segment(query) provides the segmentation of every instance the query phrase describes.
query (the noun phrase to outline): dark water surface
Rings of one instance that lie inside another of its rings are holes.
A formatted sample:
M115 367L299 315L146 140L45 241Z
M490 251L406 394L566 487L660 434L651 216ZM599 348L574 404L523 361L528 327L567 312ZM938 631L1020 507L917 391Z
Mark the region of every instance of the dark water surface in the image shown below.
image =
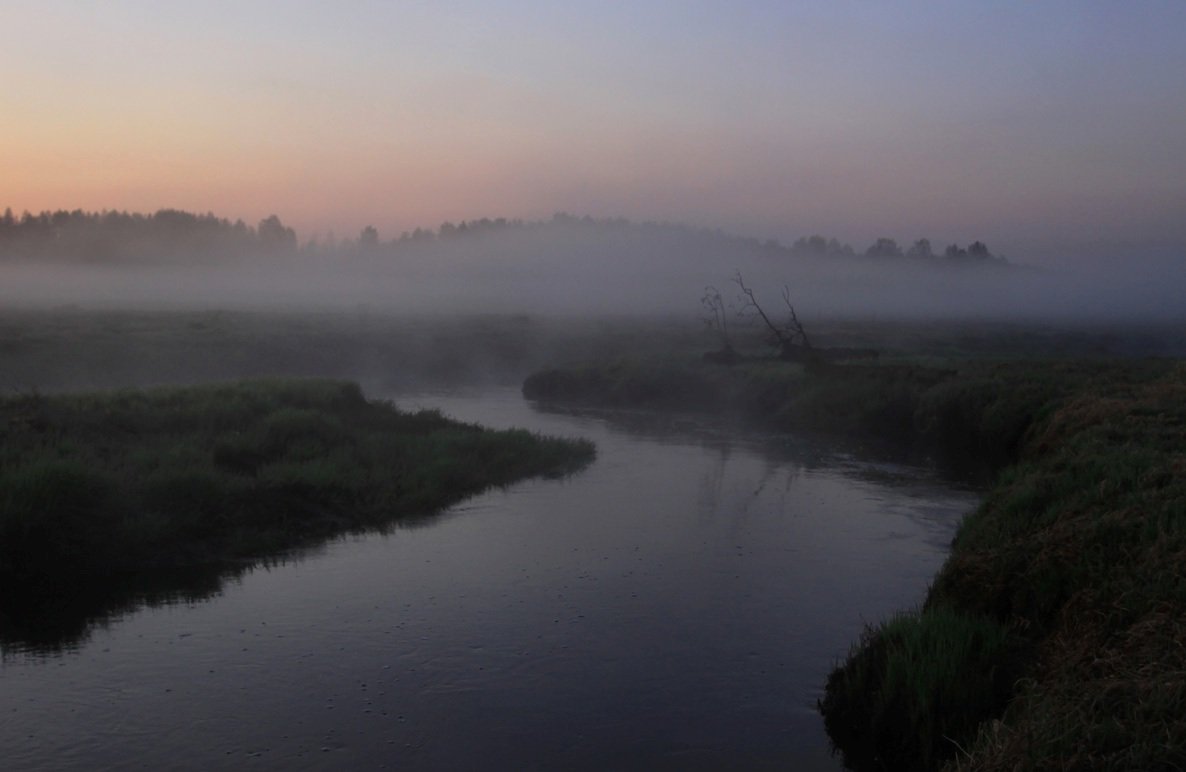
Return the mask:
M93 631L81 643L56 653L9 645L0 664L0 746L5 770L127 768L166 769L838 769L814 706L827 671L868 623L917 602L941 560L959 517L975 504L975 496L914 467L861 461L791 437L734 431L687 419L595 412L562 414L536 411L510 389L458 394L394 395L402 407L433 406L461 419L594 439L600 454L592 467L566 481L532 481L482 495L418 526L335 542L320 552L233 578L215 598L142 608Z

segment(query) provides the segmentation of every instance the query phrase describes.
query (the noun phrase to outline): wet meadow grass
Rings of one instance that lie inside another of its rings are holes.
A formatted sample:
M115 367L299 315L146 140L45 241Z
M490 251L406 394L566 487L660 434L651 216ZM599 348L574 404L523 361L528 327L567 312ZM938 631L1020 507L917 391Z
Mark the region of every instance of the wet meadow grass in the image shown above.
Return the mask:
M522 430L494 431L452 421L434 411L402 412L389 403L367 401L356 383L312 379L269 379L210 385L51 396L32 394L0 399L0 582L10 594L31 583L264 556L345 532L372 528L441 508L484 489L536 475L560 476L575 471L593 456L589 442L543 438Z

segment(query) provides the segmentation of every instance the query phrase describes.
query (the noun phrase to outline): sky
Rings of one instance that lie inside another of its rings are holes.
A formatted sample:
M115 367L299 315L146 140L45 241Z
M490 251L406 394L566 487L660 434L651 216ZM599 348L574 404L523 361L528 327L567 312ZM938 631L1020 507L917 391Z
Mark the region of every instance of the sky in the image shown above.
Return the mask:
M168 206L254 222L274 212L306 238L330 232L351 238L369 223L386 238L415 227L483 217L542 219L556 212L688 223L784 241L819 232L863 247L879 236L944 243L983 240L997 253L1025 257L1089 251L1186 251L1186 7L1182 2L778 2L317 2L256 0L57 2L0 3L0 208L154 211Z

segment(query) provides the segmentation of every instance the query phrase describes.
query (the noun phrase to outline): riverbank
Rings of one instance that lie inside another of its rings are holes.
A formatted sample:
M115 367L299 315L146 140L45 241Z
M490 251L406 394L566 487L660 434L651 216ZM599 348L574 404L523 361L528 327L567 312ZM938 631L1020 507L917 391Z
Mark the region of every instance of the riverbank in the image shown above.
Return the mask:
M913 769L953 765L963 769L1065 768L1152 769L1186 765L1186 655L1181 647L1186 606L1186 366L1167 360L1098 362L959 362L945 369L908 365L836 365L810 369L778 363L748 363L733 369L690 362L675 365L622 363L537 373L524 384L524 395L534 399L735 412L742 418L781 428L871 435L927 451L940 458L965 457L995 472L983 506L967 517L920 611L906 612L867 630L847 661L830 676L821 706L830 733L853 766Z
M894 449L927 455L939 463L988 482L998 470L1018 458L1025 433L1035 421L1049 414L1060 401L1096 382L1155 379L1169 367L1164 361L1024 361L974 360L950 361L941 366L904 363L874 364L830 364L811 367L771 360L749 360L736 366L719 366L688 358L663 360L615 360L562 369L542 370L526 378L522 391L529 400L665 410L686 410L729 414L744 422L780 430L816 433L853 440L872 441Z
M487 488L535 475L562 476L588 463L595 451L590 443L540 437L522 430L494 431L452 421L433 411L404 413L388 403L367 401L357 385L343 381L275 379L213 385L74 395L27 395L0 399L0 583L7 601L45 585L66 586L112 575L265 557L349 532L378 527L440 509Z

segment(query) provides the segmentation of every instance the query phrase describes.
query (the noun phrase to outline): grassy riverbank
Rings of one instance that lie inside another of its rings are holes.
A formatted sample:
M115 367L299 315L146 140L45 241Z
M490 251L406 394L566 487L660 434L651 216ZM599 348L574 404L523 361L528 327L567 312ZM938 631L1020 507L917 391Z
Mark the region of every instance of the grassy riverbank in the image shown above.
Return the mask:
M18 594L34 586L123 573L266 556L345 532L382 526L398 519L431 512L487 488L535 475L560 476L587 464L594 451L590 443L543 438L521 430L492 431L446 419L435 411L403 413L386 403L367 401L353 383L323 380L258 380L219 385L56 396L25 395L0 400L0 582L5 594Z
M788 429L818 429L883 437L945 457L962 456L997 471L986 501L962 524L951 553L920 610L901 614L866 631L846 662L830 676L822 707L829 730L854 766L921 770L947 764L963 769L1169 769L1186 767L1186 509L1186 365L1163 361L955 363L944 369L906 365L836 365L811 370L771 363L725 368L703 365L612 365L536 374L524 386L526 396L543 399L734 411L744 418Z
M821 365L809 370L798 364L753 360L729 368L688 359L646 361L618 360L564 369L543 370L528 377L523 386L524 396L540 401L729 413L741 420L776 429L817 432L854 439L871 440L932 455L942 462L990 474L1017 457L1024 434L1034 421L1050 413L1058 401L1099 379L1155 378L1166 366L1155 361L1118 363L1062 361L1058 362L966 360L941 367L906 363Z

